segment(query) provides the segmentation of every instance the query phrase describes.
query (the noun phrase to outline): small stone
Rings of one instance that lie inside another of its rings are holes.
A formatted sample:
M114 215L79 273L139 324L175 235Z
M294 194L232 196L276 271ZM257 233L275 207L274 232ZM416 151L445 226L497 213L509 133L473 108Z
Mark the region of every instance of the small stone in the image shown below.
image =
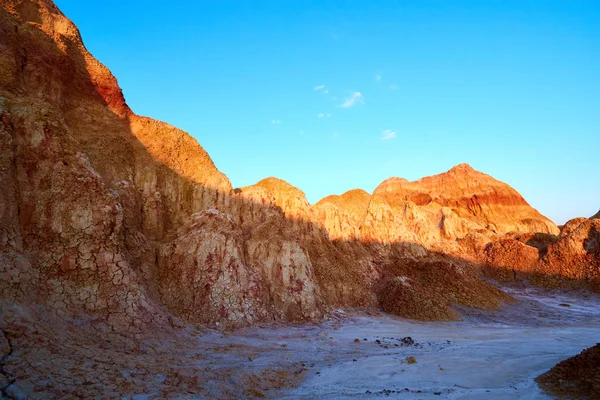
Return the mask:
M410 337L404 337L404 338L400 340L404 345L413 345L415 344L414 340Z
M417 361L415 357L413 356L409 356L407 357L406 358L406 362L409 364L413 364L417 363Z

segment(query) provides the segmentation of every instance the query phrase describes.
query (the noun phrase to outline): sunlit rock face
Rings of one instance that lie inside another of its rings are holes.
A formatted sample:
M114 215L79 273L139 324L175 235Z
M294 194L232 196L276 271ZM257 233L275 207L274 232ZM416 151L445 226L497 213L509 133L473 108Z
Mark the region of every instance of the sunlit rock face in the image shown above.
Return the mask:
M401 242L414 242L433 248L454 247L451 243L473 232L488 232L494 234L538 232L554 234L560 233L556 225L534 209L510 186L476 170L465 164L460 164L447 172L412 182L399 178L390 178L379 185L371 195L361 190L352 190L340 196L334 195L326 197L312 206L307 202L303 192L285 182L275 178L269 178L241 191L254 190L258 187L267 190L273 202L290 218L314 222L328 232L330 238L389 244Z
M177 320L229 329L265 321L317 321L329 308L384 306L391 312L416 318L454 318L450 303L485 308L497 307L507 297L480 279L477 263L485 262L485 247L507 232L559 234L556 226L528 205L513 188L463 164L447 172L413 182L394 177L382 183L372 195L360 190L329 196L311 206L301 190L277 178L267 178L254 185L234 190L203 148L186 133L167 124L134 114L129 108L115 77L85 49L77 28L48 0L1 0L0 5L0 308L7 321L15 321L23 307L42 307L47 317L84 318L96 327L131 335L150 329L171 329ZM579 272L595 255L595 223L575 227L573 223L556 243L549 244L536 272L545 268L570 277L593 277L594 271ZM407 293L399 283L404 275L413 283ZM573 271L560 267L571 258L577 260ZM427 315L417 311L431 304L437 305ZM528 249L509 264L534 254ZM489 252L491 266L500 252ZM400 305L406 301L412 311Z
M454 240L464 238L468 233L480 230L486 230L496 233L521 232L544 232L558 234L558 229L554 224L535 210L511 187L483 173L476 171L466 164L461 164L442 174L424 178L414 182L399 178L392 178L385 181L375 190L362 230L368 239L379 241L405 237L409 240L430 244L444 240Z

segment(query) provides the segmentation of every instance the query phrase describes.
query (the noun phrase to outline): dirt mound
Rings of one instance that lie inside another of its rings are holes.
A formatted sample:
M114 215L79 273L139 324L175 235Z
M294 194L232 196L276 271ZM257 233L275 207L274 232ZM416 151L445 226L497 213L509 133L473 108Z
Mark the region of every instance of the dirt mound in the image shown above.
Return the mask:
M429 254L425 257L408 257L400 252L390 257L391 261L385 268L386 274L378 292L380 305L383 311L409 318L425 320L451 320L456 319L460 316L450 307L454 305L459 305L484 309L497 309L502 302L510 301L512 298L495 287L479 279L477 266L465 261L453 259L446 256Z
M539 255L538 249L515 239L504 239L488 244L485 248L484 252L486 259L486 265L491 267L492 276L504 280L512 280L517 278L517 274L522 273L530 273L535 272L538 263Z
M549 371L539 376L536 380L542 389L554 396L571 399L587 399L591 400L600 398L600 343L595 346L587 349L578 355L559 363Z

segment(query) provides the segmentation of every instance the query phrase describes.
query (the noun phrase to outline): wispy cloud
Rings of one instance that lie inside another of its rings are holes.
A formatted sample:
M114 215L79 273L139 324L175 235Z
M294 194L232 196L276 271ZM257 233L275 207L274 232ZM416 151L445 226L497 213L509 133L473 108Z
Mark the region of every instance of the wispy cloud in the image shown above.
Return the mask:
M382 76L380 74L376 74L375 76L375 80L378 82L380 82L382 80Z
M328 114L320 113L317 115L317 118L330 117L332 116L332 114Z
M384 130L381 135L381 140L390 140L395 138L396 136L396 132L388 129L389 130Z
M282 121L280 120L271 120L271 124L281 124Z
M352 105L364 103L363 95L359 92L354 92L350 97L345 99L344 103L340 107L347 108L354 106Z
M315 89L313 90L321 92L324 94L328 94L329 92L329 90L324 86L326 85L319 85L313 88Z
M399 87L395 84L391 84L389 87L390 90L397 90L398 88Z

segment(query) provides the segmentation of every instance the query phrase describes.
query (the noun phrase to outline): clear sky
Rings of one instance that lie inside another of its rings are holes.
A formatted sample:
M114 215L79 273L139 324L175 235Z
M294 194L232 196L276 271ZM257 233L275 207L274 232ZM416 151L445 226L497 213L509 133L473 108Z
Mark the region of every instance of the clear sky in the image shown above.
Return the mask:
M381 1L190 1L54 0L61 10L79 26L87 48L116 75L130 106L136 113L166 121L192 134L209 153L219 169L228 175L234 187L249 185L269 176L278 176L303 190L312 204L327 195L358 187L371 192L382 180L395 175L411 180L445 171L462 161L515 187L536 208L559 224L575 216L590 216L600 209L600 1L526 1L447 0Z

